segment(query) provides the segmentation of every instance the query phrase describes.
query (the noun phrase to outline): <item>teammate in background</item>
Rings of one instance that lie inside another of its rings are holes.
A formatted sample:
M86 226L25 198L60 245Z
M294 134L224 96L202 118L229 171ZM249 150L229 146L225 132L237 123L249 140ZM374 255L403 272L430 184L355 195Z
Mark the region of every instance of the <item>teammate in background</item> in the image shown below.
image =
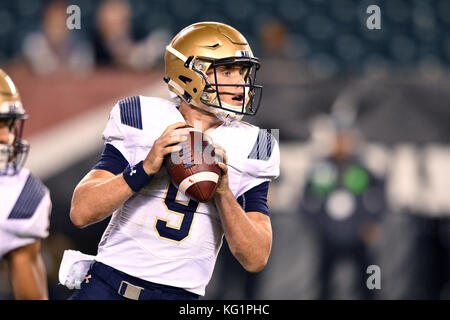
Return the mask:
M9 274L12 290L16 299L48 299L46 271L40 252L42 238L46 238L49 233L49 221L51 209L51 202L48 189L26 169L22 168L29 150L27 142L21 139L24 121L28 117L22 105L20 97L11 79L4 71L0 69L0 197L1 201L0 212L0 259L7 259Z
M191 25L175 36L166 48L165 61L165 79L170 90L179 97L173 101L157 98L138 96L120 100L113 109L103 135L105 147L100 160L78 185L73 194L70 218L77 227L84 227L112 216L99 244L98 253L88 265L87 273L81 272L82 267L76 267L87 255L66 263L64 257L60 269L60 282L67 285L75 277L83 280L80 288L70 299L196 299L205 293L205 289L211 277L224 234L234 256L248 272L258 272L264 268L269 258L272 241L272 230L267 203L268 183L279 175L279 151L277 142L271 134L247 123L239 121L244 115L254 115L259 107L262 87L255 84L256 72L260 65L244 37L232 27L220 23L206 22ZM186 139L187 130L180 128L187 124L198 128L199 122L203 131L210 135L223 159L221 164L222 176L213 200L207 203L199 203L180 193L172 183L162 163L165 156L180 148L177 144Z

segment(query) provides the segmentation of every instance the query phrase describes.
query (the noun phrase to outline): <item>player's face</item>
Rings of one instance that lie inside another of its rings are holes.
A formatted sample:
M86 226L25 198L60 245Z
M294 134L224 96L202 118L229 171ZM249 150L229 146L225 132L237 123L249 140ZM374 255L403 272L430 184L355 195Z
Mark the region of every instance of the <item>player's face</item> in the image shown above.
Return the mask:
M8 163L12 160L11 153L11 144L14 140L14 136L11 129L14 121L6 120L0 120L0 176L6 170Z
M0 120L0 143L5 144L6 144L10 143L13 138L13 135L11 131L12 124L11 121L7 120Z
M246 68L240 65L234 64L221 66L216 67L217 83L214 74L214 68L210 68L207 72L208 81L212 84L228 84L245 85L245 76L247 72ZM242 105L243 99L243 91L242 86L218 86L220 100L231 105L239 106Z

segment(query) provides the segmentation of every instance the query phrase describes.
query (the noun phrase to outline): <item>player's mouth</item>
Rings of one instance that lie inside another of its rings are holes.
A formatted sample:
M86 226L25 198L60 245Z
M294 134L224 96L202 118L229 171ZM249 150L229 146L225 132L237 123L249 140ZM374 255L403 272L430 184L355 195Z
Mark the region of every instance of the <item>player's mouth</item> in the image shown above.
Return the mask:
M243 103L244 97L242 94L238 94L229 92L221 92L220 95L222 99L223 100L228 103L231 103L235 105L239 105Z

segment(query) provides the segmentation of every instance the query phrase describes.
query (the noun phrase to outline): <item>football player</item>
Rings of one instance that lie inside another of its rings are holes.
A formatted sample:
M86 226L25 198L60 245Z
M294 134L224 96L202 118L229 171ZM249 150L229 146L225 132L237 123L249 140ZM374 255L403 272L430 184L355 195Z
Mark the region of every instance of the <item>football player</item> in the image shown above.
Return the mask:
M12 80L4 71L0 69L0 202L0 259L7 259L11 288L16 299L48 299L48 293L46 271L41 255L41 239L46 238L49 232L49 221L51 209L51 202L48 189L26 169L22 167L26 159L29 149L28 143L22 139L23 126L27 115L22 105L20 97Z
M268 131L241 121L243 115L254 115L259 107L262 87L255 84L256 72L260 66L244 36L234 28L221 23L206 22L190 25L177 34L166 48L165 59L165 80L170 91L180 98L174 102L160 98L139 96L123 99L114 106L103 134L105 146L99 161L75 188L71 205L70 218L77 227L84 227L112 216L99 244L97 254L92 260L80 286L70 299L196 299L205 293L205 288L211 277L224 234L234 256L248 272L260 272L268 262L272 241L272 231L267 202L269 182L279 175L279 151L277 141ZM222 176L213 199L207 203L199 203L187 197L172 184L163 163L164 156L180 149L179 143L187 139L187 130L181 127L187 125L199 127L210 136L223 160L220 164ZM78 271L61 278L71 266L65 264L64 259L60 269L60 282L66 284Z

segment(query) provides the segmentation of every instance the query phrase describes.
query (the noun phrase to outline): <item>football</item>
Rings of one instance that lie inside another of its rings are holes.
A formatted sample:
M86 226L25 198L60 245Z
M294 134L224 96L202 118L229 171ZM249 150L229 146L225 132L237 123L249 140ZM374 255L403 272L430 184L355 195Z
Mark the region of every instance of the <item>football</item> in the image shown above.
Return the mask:
M221 171L218 165L211 139L208 135L190 126L186 126L190 129L187 141L180 142L181 150L167 155L164 161L167 170L173 184L183 193L188 197L199 202L209 202L213 196L220 181L221 175Z

